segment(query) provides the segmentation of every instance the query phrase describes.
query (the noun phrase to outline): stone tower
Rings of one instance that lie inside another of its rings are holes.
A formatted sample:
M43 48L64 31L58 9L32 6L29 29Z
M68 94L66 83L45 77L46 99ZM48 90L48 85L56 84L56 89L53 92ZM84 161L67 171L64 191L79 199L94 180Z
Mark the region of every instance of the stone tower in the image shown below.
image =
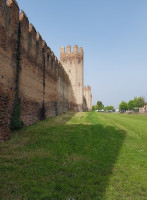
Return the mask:
M80 49L76 44L76 47L75 45L72 53L71 50L71 46L68 46L67 49L66 53L65 51L65 47L61 47L60 50L60 61L62 65L67 73L71 82L72 87L74 95L73 109L76 111L83 111L83 50L82 46Z
M92 109L92 99L91 88L88 84L88 86L85 86L84 89L84 99L83 106L84 110L89 111L93 110Z

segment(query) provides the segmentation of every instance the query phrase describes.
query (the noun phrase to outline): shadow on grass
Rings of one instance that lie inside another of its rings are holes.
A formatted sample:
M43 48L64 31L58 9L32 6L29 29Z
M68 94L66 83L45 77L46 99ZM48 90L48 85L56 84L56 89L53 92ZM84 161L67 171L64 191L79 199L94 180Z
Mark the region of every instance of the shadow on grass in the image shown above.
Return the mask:
M15 157L10 157L6 154L2 157L4 162L1 167L5 176L1 175L2 180L1 189L1 196L6 199L11 199L44 200L104 200L106 190L109 185L109 180L113 173L113 169L119 155L125 136L126 132L111 126L104 126L101 124L88 125L84 124L69 125L63 124L60 126L55 126L49 127L45 125L48 122L44 122L44 128L41 130L37 125L34 130L34 137L31 137L29 141L23 146L15 149L14 152ZM4 196L6 191L7 196ZM9 184L5 183L9 181Z
M55 193L58 195L52 199L66 199L67 194L75 199L90 200L105 199L105 194L106 190L109 185L110 178L113 173L113 169L119 155L119 153L125 137L125 131L116 129L110 125L105 127L100 124L96 125L74 125L66 127L67 131L63 138L63 146L58 148L60 155L64 155L62 165L59 169L60 173L57 172L57 182L56 183L57 185Z

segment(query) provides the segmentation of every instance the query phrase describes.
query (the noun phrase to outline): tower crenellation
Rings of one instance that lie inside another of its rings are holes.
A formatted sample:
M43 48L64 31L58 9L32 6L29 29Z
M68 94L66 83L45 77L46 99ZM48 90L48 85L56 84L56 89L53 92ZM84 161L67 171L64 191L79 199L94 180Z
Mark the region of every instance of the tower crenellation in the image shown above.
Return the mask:
M67 46L67 54L70 54L71 52L71 46L69 46L71 45Z
M63 47L60 47L60 59L62 59L62 58L70 55L71 57L74 56L78 56L82 58L83 56L83 48L81 47L79 48L76 44L73 48L73 51L71 51L71 47L69 44L65 50L65 47L61 46Z
M74 54L78 54L79 53L79 49L77 45L75 45L73 51Z

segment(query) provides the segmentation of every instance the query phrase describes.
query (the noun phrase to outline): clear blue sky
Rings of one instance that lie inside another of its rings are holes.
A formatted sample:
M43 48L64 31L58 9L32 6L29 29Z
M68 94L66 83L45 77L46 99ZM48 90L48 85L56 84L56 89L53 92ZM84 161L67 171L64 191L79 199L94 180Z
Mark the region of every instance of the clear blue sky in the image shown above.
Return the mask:
M54 51L55 55L59 58L60 54L60 46L75 45L82 46L84 50L84 81L86 85L88 84L92 86L93 104L100 100L104 103L105 106L110 105L117 107L122 100L127 101L134 98L134 96L145 96L147 99L147 0L68 0L41 0L43 1L35 0L17 0L20 8L24 10L28 17L30 22L34 25L37 31L41 34L43 39L47 42L48 46Z

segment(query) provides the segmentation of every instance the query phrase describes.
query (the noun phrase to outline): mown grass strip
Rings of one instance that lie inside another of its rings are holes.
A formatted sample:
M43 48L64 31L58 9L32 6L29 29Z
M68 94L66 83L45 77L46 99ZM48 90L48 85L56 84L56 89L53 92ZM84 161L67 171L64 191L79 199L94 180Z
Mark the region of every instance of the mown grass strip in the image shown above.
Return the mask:
M133 115L107 114L94 112L84 113L69 113L40 122L34 125L13 133L12 139L5 143L0 143L0 199L5 200L49 200L47 199L56 200L76 199L87 200L123 200L146 200L146 190L147 186L146 181L146 142L147 124L146 122L147 116Z

